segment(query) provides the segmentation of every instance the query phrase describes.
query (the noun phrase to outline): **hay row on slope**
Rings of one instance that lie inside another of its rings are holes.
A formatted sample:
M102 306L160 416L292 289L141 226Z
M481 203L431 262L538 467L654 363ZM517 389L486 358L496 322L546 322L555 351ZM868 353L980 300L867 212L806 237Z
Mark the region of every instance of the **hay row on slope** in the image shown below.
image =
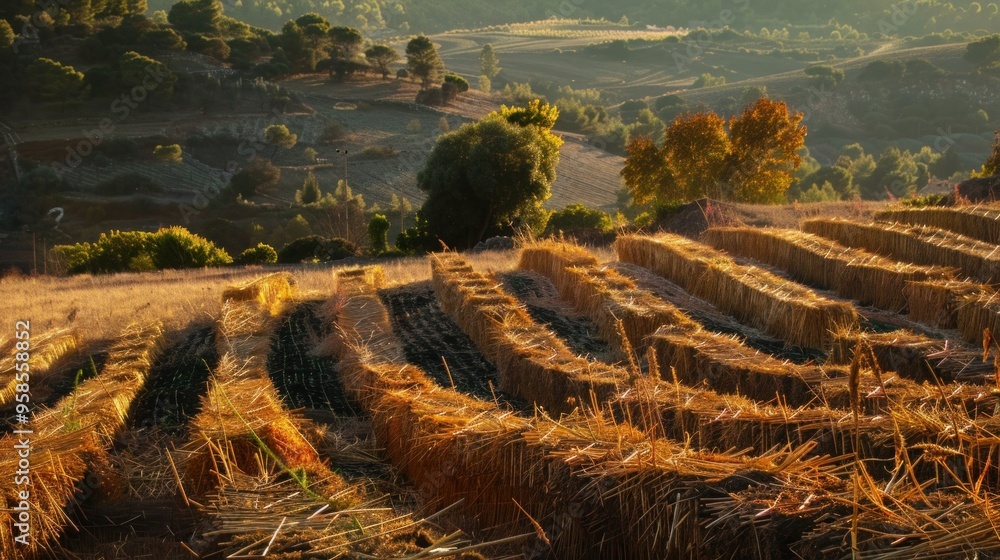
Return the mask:
M846 247L828 239L800 231L779 229L742 227L738 228L711 228L701 236L709 244L731 254L754 259L786 271L795 279L822 289L833 290L843 297L894 312L903 312L907 307L904 289L908 282L948 278L951 271L937 267L925 267L895 261L857 249Z
M189 496L202 497L219 485L234 484L239 475L257 476L269 471L272 465L287 473L318 484L317 490L338 495L346 489L346 483L326 466L315 449L302 433L302 421L291 417L284 407L267 371L267 358L282 309L296 293L288 273L271 275L228 289L216 328L216 339L220 359L207 392L203 397L200 413L192 420L192 439L183 458L185 490ZM342 503L350 502L350 496L340 495Z
M559 291L562 298L572 302L577 310L588 317L598 326L601 336L621 348L626 347L624 337L637 354L644 352L647 337L663 325L678 325L693 329L698 325L676 307L636 287L634 282L611 269L600 267L597 259L580 247L564 243L542 243L522 249L518 266L522 269L533 270L550 278Z
M76 332L64 330L56 330L30 339L29 384L36 384L65 366L74 362L80 357L80 339ZM0 358L0 404L0 408L12 402L17 392L17 384L23 382L18 380L15 359L16 351L12 345L10 353Z
M912 226L890 223L860 223L837 219L816 219L806 221L803 225L803 231L831 239L847 246L864 249L902 261L925 265L957 268L964 276L988 283L1000 280L1000 251L997 246L948 231L924 226Z
M458 256L451 254L437 254L432 259L432 282L441 307L470 337L485 357L497 365L502 389L529 402L533 402L554 414L572 411L575 407L590 405L592 392L598 402L605 402L628 380L628 374L622 369L576 356L552 333L532 320L518 303L487 276L475 272Z
M980 207L926 207L922 208L899 208L880 211L875 214L875 220L882 222L891 222L903 224L927 226L942 229L995 245L1000 244L1000 210Z
M131 402L144 385L151 366L163 342L163 333L159 324L144 327L129 326L111 347L107 364L98 376L79 384L70 395L60 400L54 408L42 411L22 428L33 432L27 435L13 434L0 440L0 474L7 483L0 491L0 550L9 551L12 558L27 556L41 551L59 535L68 520L66 508L71 505L87 472L107 462L107 450L115 436L125 424ZM30 491L29 508L31 536L28 547L15 543L14 538L21 532L14 527L20 513L13 509L21 503L18 493L21 489ZM19 486L12 484L21 459L14 447L22 438L30 439L31 453L26 459L30 462L30 486ZM87 480L88 492L97 491L103 482L98 478Z
M790 480L814 485L820 463L784 453L753 458L707 453L651 438L625 424L616 424L598 416L567 415L556 422L544 416L526 418L432 384L419 369L400 363L401 353L391 339L384 310L377 310L378 298L362 281L338 281L339 299L330 306L346 339L329 346L341 351L341 372L346 382L353 380L356 394L371 412L379 441L385 442L389 456L427 495L448 502L464 498L463 509L482 526L503 529L514 523L527 529L520 507L542 524L558 558L651 559L696 554L711 531L696 514L724 479L760 469L772 475L778 487ZM376 340L384 354L351 341ZM550 546L538 541L533 554L547 555ZM685 493L683 502L661 499L677 492Z
M736 317L742 321L783 339L790 344L823 349L830 341L832 332L858 323L857 314L851 304L829 300L797 283L787 281L759 268L739 265L709 247L675 235L666 234L656 237L623 236L614 243L619 259L645 267L678 284L691 294L715 304L719 309Z
M982 360L982 349L951 340L931 338L905 329L899 329L894 331L878 333L854 331L845 331L838 333L827 362L831 364L848 364L852 361L855 349L860 340L873 349L882 370L896 373L911 380L936 384L944 382L991 383L994 377L993 364Z
M1000 294L990 286L968 282L936 281L910 283L906 289L907 296L911 301L912 309L911 316L914 320L939 328L957 329L966 341L978 345L983 341L984 330L988 328L995 333L1000 333Z

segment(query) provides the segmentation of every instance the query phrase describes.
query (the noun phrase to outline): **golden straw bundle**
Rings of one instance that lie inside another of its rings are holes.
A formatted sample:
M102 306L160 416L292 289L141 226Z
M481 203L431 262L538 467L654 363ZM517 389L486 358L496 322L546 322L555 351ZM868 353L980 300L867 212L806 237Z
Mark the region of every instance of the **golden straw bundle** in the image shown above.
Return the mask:
M927 207L923 208L913 208L884 210L875 214L876 221L927 226L942 229L992 244L1000 244L1000 211L995 208L975 207Z
M873 223L865 224L837 219L813 219L802 224L804 231L822 236L851 247L861 248L907 262L926 265L957 268L965 276L989 283L1000 278L1000 251L997 246L952 232L930 227L888 223Z
M378 439L386 445L389 456L419 487L422 495L448 502L464 498L463 507L471 518L488 527L515 522L525 527L523 510L537 520L558 516L566 521L548 535L557 556L592 559L660 558L685 550L696 550L705 537L703 526L693 521L700 498L695 497L679 507L672 502L659 516L637 519L638 504L688 488L689 481L711 486L748 468L761 468L784 480L796 480L807 472L815 474L816 463L782 454L753 458L707 453L660 440L599 415L572 414L554 422L546 417L524 418L490 404L434 385L420 369L397 362L400 356L386 340L388 322L383 320L384 311L371 310L379 301L373 290L362 281L338 278L339 297L328 308L341 326L339 337L355 331L362 336L327 347L340 349L342 378L356 388L372 415ZM372 352L351 340L379 339L388 353ZM684 529L673 539L664 539L672 526ZM450 260L453 269L468 275L470 269Z
M754 259L787 271L793 278L819 288L836 291L843 297L895 312L902 312L908 307L903 291L908 282L950 278L951 271L943 268L918 266L894 261L857 249L847 247L825 238L795 230L741 227L737 228L711 228L702 235L702 239L716 248L732 254Z
M267 371L267 360L273 333L278 323L277 316L295 294L290 275L282 273L263 277L225 291L222 311L216 325L216 337L220 359L207 393L203 396L200 413L192 420L192 438L183 459L186 496L200 498L221 484L238 485L239 475L257 476L268 470L267 465L274 465L305 485L306 476L327 494L336 494L344 506L351 500L343 479L329 470L313 446L303 435L303 421L292 417L284 407Z
M8 551L13 559L38 552L59 536L68 519L65 512L78 492L77 485L83 481L87 473L107 462L107 449L125 424L131 402L144 385L151 366L163 343L163 333L159 324L144 327L129 326L111 347L107 364L99 375L80 384L52 408L41 412L22 428L32 431L29 435L12 434L0 440L0 474L8 481L14 481L20 458L14 446L24 439L30 440L31 451L28 457L30 486L7 484L0 489L0 550ZM15 543L14 538L20 533L13 524L20 513L14 509L21 503L20 490L29 490L31 538L27 547ZM98 478L89 482L94 490L98 489L102 480Z
M441 306L472 339L485 357L496 364L501 377L501 388L528 401L533 402L553 413L568 412L579 406L590 405L592 392L599 403L606 401L628 380L628 373L621 369L576 356L551 332L534 322L521 306L484 275L474 272L460 257L450 254L437 254L432 257L432 281Z
M519 268L538 272L550 278L564 299L571 301L579 312L587 316L598 326L601 336L618 347L632 346L638 355L644 351L647 337L663 325L677 325L692 329L697 328L697 324L675 306L637 288L634 282L609 268L601 267L595 258L582 248L564 243L544 242L521 249ZM623 333L627 341L622 340Z
M31 383L39 387L41 381L77 360L80 356L79 344L80 340L76 332L61 329L33 337L30 341L30 369L29 373ZM8 355L4 355L0 360L0 408L12 402L16 393L17 380L14 360L15 352L11 351Z
M679 285L691 294L713 303L721 310L752 326L757 327L794 345L821 349L832 340L832 333L846 326L858 325L857 313L850 304L828 299L801 285L780 278L760 268L738 265L714 249L679 236L665 234L655 237L625 236L617 238L615 248L620 259L649 269Z

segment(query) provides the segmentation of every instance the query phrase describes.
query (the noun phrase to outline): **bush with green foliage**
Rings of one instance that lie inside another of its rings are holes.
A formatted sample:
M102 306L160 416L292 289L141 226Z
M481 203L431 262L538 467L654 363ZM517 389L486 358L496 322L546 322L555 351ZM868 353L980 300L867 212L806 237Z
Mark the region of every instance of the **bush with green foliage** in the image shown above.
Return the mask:
M441 248L436 245L436 238L429 232L427 222L423 217L419 210L415 216L415 223L414 227L401 231L397 236L395 245L397 250L404 254L411 255L419 254Z
M460 94L468 91L470 87L468 81L460 76L453 74L447 74L442 85L442 95L445 102L449 102L457 98Z
M844 80L844 71L827 65L817 65L808 67L803 72L812 78L811 82L813 86L821 89L834 87Z
M267 192L273 190L278 184L281 174L280 169L269 160L256 155L246 167L233 176L225 192L231 200L238 196L246 199L259 192Z
M133 271L198 268L232 264L232 258L223 250L216 247L213 243L180 227L162 228L155 233L136 231L113 231L109 234L104 234L94 243L87 242L53 247L53 252L61 258L69 274L90 273L111 273Z
M72 67L47 58L37 58L26 67L26 75L25 90L32 98L47 102L58 102L63 107L80 101L87 96L88 92L84 78L84 74Z
M560 232L567 233L584 230L598 230L602 232L610 232L614 227L610 215L602 210L589 208L581 204L571 204L560 210L554 212L550 215L545 232L549 234Z
M727 84L725 76L714 76L709 73L702 73L695 81L692 86L694 88L702 88L719 86Z
M437 49L430 39L422 34L410 40L406 48L407 66L411 75L421 80L422 87L425 89L441 80L444 69L444 64L439 55Z
M300 190L296 191L295 197L298 204L303 205L318 203L324 197L314 173L310 170Z
M375 213L371 218L368 225L368 232L373 253L377 255L384 253L388 250L388 234L390 227L390 222L385 215Z
M154 149L153 153L155 158L163 162L177 164L183 163L182 150L178 144L174 144L170 145L157 145Z
M327 239L318 235L310 235L293 240L277 252L277 262L284 264L295 264L305 262L322 262L343 259L358 254L355 245L341 238Z
M551 185L555 178L562 139L550 132L558 117L558 108L535 101L524 107L504 107L476 122L466 124L440 137L418 176L418 187L429 195L421 210L429 232L451 247L468 248L482 240L487 233L494 233L511 223L516 227L526 224L538 215L542 203L549 198Z
M236 264L247 265L255 265L274 264L278 262L278 254L272 246L261 242L254 247L248 248L241 253L236 260Z

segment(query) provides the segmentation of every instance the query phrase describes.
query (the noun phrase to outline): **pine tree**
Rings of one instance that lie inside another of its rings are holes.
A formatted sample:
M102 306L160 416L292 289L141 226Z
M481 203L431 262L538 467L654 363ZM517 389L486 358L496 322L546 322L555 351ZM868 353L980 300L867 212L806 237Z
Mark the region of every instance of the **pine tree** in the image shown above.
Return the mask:
M301 205L312 204L320 201L323 197L317 179L311 170L305 180L301 189L296 192L296 202Z

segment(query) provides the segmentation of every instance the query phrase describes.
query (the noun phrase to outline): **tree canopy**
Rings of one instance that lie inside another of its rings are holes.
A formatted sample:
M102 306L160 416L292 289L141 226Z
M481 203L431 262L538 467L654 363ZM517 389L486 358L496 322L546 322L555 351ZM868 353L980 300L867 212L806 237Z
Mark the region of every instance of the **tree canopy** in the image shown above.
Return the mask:
M424 34L410 40L406 48L407 63L410 73L421 80L422 87L426 88L441 80L444 70L444 64L440 57L434 44Z
M550 131L558 115L558 109L535 100L525 107L504 107L476 122L466 124L454 131L441 136L431 153L425 166L418 174L418 186L429 195L420 212L429 233L450 246L464 248L474 245L488 232L533 221L541 211L541 204L550 197L550 189L555 177L562 140Z
M646 136L635 137L627 146L627 158L621 174L636 203L661 205L692 200L704 196L755 203L779 203L785 201L786 192L793 182L792 172L801 164L800 150L804 147L805 127L801 126L802 114L790 114L785 103L763 98L745 107L742 114L733 117L728 124L716 114L703 112L679 115L665 131L663 143L659 146Z
M172 6L168 14L168 21L178 30L188 33L199 33L210 34L215 33L222 16L223 7L219 0L182 0Z
M400 56L392 47L385 45L374 45L365 50L365 56L369 64L374 68L378 69L384 79L390 75L390 70L389 65L399 60Z
M485 76L490 80L496 77L499 73L501 69L499 65L499 61L496 55L493 45L488 42L483 48L480 55L481 75Z
M40 58L33 61L27 68L27 86L41 100L51 102L59 102L62 107L69 102L77 101L86 96L86 87L83 73L79 72L72 67L47 58Z

